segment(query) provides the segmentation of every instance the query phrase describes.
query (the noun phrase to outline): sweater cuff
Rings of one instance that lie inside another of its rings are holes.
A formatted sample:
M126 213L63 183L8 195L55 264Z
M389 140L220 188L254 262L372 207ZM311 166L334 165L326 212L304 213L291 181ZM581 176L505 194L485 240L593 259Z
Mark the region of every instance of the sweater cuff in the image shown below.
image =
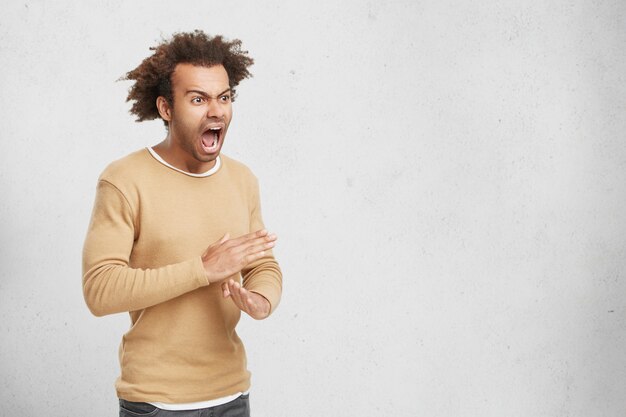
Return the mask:
M204 267L201 256L192 259L192 268L194 278L198 282L199 286L204 286L209 285L209 283Z
M259 282L248 285L246 289L249 291L254 292L259 294L268 300L270 304L270 315L275 310L278 305L280 301L281 295L281 290L277 288L273 285L269 283Z

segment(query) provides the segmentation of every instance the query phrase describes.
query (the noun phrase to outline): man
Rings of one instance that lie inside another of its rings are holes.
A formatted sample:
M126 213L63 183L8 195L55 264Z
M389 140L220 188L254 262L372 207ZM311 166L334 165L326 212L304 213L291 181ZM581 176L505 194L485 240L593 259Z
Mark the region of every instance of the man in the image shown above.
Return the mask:
M153 49L154 53L126 75L126 79L135 81L127 98L134 101L131 111L141 121L161 117L167 128L166 138L155 146L137 151L109 165L99 178L93 212L83 251L83 289L88 308L97 316L127 311L131 319L131 328L123 337L119 352L121 374L116 384L120 405L120 416L155 415L179 416L198 415L249 416L248 392L250 383L244 348L234 329L243 311L255 319L264 319L274 311L280 299L282 287L282 273L271 252L277 238L263 227L257 180L246 166L220 154L232 116L232 104L236 85L250 75L248 68L253 62L238 40L226 41L220 36L210 37L200 31L176 34Z

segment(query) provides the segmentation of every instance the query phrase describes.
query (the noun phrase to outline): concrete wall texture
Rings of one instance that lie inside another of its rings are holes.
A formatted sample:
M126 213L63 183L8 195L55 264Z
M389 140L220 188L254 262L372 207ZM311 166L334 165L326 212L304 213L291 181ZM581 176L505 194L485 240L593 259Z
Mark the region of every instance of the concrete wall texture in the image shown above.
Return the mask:
M266 223L280 238L276 253L286 275L283 302L273 317L260 323L244 317L240 325L253 375L252 400L253 416L586 416L623 416L626 412L626 189L626 4L622 1L255 1L103 2L8 0L0 15L1 229L0 286L0 416L113 416L118 412L113 384L118 373L117 346L129 323L126 313L97 319L88 312L81 293L81 252L99 173L111 161L141 147L156 144L166 135L161 122L134 123L124 99L130 83L115 81L150 53L148 48L174 32L197 29L241 39L256 61L253 78L242 82L224 152L247 163L260 178Z

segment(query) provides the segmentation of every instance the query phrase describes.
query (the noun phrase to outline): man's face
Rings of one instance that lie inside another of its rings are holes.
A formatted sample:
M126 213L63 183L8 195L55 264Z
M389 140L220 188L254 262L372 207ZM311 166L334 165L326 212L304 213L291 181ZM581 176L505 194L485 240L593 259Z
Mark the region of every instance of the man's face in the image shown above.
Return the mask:
M232 115L231 91L229 85L229 79L226 71L222 65L207 67L188 64L177 64L172 77L172 86L173 106L166 114L169 125L170 144L175 155L176 161L192 172L202 172L211 168L220 152Z

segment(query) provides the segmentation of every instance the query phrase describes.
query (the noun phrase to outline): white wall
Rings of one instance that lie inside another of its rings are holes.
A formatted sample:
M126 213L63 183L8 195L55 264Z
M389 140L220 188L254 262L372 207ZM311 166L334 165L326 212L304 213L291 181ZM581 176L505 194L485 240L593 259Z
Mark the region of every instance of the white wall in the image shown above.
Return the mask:
M115 80L138 64L162 35L198 28L241 40L256 60L253 79L242 82L225 152L249 164L261 179L266 223L281 239L276 252L285 274L285 292L280 308L267 322L242 321L241 328L253 374L254 416L618 416L626 411L626 282L626 192L626 3L619 1L260 1L98 2L5 1L0 18L1 225L0 282L0 415L5 416L111 416L117 413L114 382L118 372L117 345L129 322L126 315L92 318L82 301L80 254L99 173L110 161L165 137L161 122L134 124L124 100L129 83Z

